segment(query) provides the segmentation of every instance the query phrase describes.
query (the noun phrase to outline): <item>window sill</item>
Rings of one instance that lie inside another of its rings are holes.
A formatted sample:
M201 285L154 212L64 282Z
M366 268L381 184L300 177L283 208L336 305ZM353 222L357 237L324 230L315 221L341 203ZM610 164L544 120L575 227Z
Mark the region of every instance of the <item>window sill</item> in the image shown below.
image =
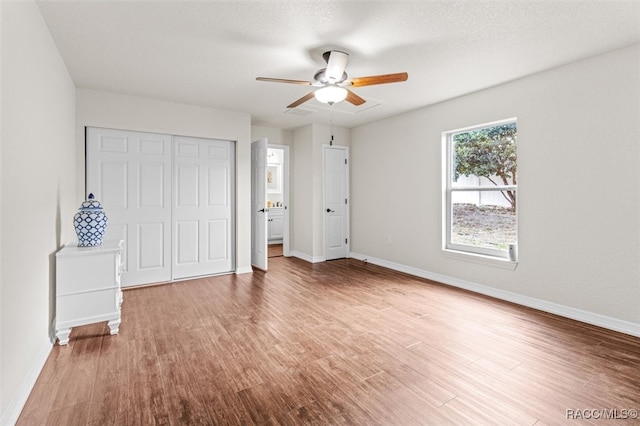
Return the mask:
M460 260L483 265L495 267L508 270L515 270L518 264L518 261L512 261L508 259L489 256L453 250L447 249L442 249L443 256L451 259Z

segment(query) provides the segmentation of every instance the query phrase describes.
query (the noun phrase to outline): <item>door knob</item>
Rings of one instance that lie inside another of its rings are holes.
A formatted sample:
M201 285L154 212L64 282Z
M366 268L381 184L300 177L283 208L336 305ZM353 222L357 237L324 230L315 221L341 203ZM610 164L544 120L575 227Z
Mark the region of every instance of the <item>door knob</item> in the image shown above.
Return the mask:
M328 208L327 207L326 212L329 213L336 212L332 210Z
M265 213L266 208L265 210L265 208L262 209L257 211L260 212Z

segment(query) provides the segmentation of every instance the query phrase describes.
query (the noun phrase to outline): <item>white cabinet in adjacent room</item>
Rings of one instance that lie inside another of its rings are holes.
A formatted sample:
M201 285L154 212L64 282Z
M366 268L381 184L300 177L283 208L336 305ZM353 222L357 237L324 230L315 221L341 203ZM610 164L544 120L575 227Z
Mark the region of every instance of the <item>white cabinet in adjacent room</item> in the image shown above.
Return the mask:
M108 321L111 335L118 334L121 317L122 292L120 284L121 268L121 260L123 241L116 240L104 241L101 246L91 247L79 247L75 244L66 246L56 253L56 336L59 340L60 345L66 345L73 327L99 322Z
M269 242L282 242L283 237L284 223L284 213L283 208L270 208L268 214L268 238Z

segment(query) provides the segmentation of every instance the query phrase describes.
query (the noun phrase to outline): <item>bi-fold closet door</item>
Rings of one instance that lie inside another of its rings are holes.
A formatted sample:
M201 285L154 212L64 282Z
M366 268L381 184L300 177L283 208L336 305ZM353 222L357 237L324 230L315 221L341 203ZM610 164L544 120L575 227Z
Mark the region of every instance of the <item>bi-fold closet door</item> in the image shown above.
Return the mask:
M105 239L121 239L125 241L122 286L132 286L230 272L234 270L234 177L235 151L233 142L227 141L98 128L86 128L86 193L92 193L102 203L109 219Z

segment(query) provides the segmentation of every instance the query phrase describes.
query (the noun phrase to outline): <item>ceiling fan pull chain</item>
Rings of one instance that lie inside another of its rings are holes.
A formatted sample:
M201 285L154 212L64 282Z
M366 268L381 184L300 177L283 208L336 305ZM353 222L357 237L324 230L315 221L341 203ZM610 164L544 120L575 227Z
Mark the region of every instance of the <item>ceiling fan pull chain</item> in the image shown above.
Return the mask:
M333 146L334 135L333 132L333 119L334 111L333 107L331 107L330 124L330 146Z

